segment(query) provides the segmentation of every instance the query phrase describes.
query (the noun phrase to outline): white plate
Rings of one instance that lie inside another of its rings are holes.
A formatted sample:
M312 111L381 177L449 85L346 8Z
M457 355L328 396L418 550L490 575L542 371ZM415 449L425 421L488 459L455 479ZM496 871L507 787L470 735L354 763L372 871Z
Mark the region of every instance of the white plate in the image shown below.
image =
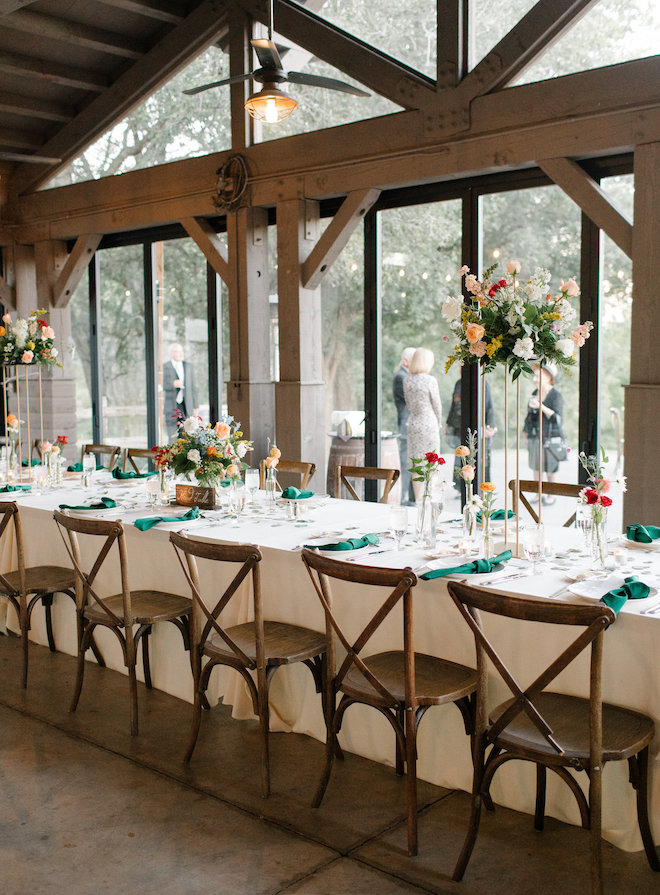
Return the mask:
M649 551L654 551L660 549L660 540L657 540L650 543L646 543L630 540L625 535L620 538L620 543L624 546L632 548L643 549Z
M124 511L121 507L109 508L103 508L104 509L68 510L69 514L78 518L92 518L96 516L103 516L107 514L113 514L121 515Z
M568 587L569 592L582 597L595 600L600 600L602 596L612 590L620 587L624 584L625 578L621 575L611 575L606 578L595 581L589 581L589 580L577 582ZM648 599L657 595L658 590L652 586L647 597L632 601L635 603L641 603Z

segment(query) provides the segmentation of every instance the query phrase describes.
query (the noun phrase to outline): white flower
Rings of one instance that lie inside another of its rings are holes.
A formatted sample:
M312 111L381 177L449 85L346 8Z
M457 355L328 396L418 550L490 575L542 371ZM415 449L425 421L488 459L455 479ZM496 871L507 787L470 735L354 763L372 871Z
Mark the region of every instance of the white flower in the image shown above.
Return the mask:
M193 416L186 419L183 424L183 428L186 434L191 435L195 433L200 427L200 420L196 417Z
M523 308L519 305L513 304L505 316L505 319L512 328L519 326L523 315Z
M571 321L577 317L577 313L568 300L562 298L556 302L554 309L557 312L561 314L562 322L566 323Z
M516 340L516 342L512 350L515 355L525 360L528 360L534 356L534 343L532 339L528 337Z
M540 286L530 282L523 287L523 290L528 297L529 301L533 304L540 305L542 298L542 290Z
M192 449L186 453L187 459L191 462L196 463L194 464L199 465L201 461L201 457L200 452L196 449Z
M575 349L575 344L572 339L568 338L558 340L555 344L556 349L562 353L566 357L572 357L574 353Z
M13 330L17 348L21 349L24 348L28 333L28 327L27 322L23 319L18 319L14 325Z
M53 348L50 349L50 356L53 358L57 357L58 353L58 349L57 349L53 347Z
M246 454L248 449L245 443L242 442L237 445L236 452L239 458L243 459Z
M456 320L461 314L463 307L463 297L452 297L450 296L444 303L442 307L442 316L449 321Z
M42 338L47 339L53 339L55 336L55 331L49 326L47 326L42 329L41 334Z

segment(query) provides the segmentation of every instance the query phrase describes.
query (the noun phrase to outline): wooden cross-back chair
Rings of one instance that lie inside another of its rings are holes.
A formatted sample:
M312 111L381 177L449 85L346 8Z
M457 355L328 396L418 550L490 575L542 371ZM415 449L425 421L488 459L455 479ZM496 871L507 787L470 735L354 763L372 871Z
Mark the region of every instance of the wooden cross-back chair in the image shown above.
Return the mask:
M25 567L25 553L19 509L16 503L0 503L0 541L10 530L9 525L13 522L16 545L18 569L0 574L0 599L10 603L17 614L22 644L22 664L21 687L26 689L28 672L28 635L33 607L41 601L45 608L46 630L50 651L56 651L52 625L52 611L53 597L55 593L65 593L75 601L75 575L72 569L48 565L32 567Z
M108 456L108 470L111 472L118 460L122 449L118 446L99 444L86 444L82 446L81 459L81 463L85 454L91 454Z
M379 503L387 503L390 491L399 478L400 473L399 469L338 465L335 469L335 497L340 499L342 485L344 486L353 500L360 500L359 496L348 480L349 478L358 479L378 480L384 482L383 491Z
M542 481L542 495L569 497L577 499L584 486L576 484L549 482ZM539 523L538 511L533 508L525 494L529 493L538 495L538 480L519 480L520 502L530 514L534 522ZM512 511L517 514L518 510L516 498L516 479L510 481L508 486L512 493ZM575 523L576 517L575 509L562 527L570 527Z
M286 461L280 459L276 467L278 474L287 474L300 475L301 478L299 486L301 490L306 489L310 481L316 470L315 464L302 461ZM260 474L260 488L264 491L266 476L266 460L262 459L259 464ZM278 480L277 485L279 491L283 490Z
M473 735L473 695L477 686L477 672L468 667L436 657L415 652L413 625L413 588L418 580L410 569L390 569L366 567L324 557L313 551L303 550L302 558L324 610L326 619L327 655L324 705L326 710L326 745L324 770L312 806L320 806L330 779L334 755L338 752L337 740L346 710L353 704L369 705L381 712L393 727L396 740L396 773L401 776L407 769L407 807L408 849L411 856L418 853L416 767L417 729L422 717L431 706L454 703L461 712L467 734ZM333 604L329 579L387 589L387 595L361 633L354 640L346 634L342 620ZM403 603L403 650L392 650L362 657L374 635L396 606ZM339 641L347 655L337 669L335 638ZM340 692L341 700L337 706L336 697Z
M167 621L173 623L181 632L185 649L189 649L189 620L191 609L191 599L170 593L148 589L131 590L123 525L120 521L107 521L74 517L65 512L55 511L54 516L76 573L76 599L78 618L78 658L75 690L70 710L75 711L81 694L85 667L85 653L92 643L94 629L100 625L112 630L121 645L129 679L131 736L138 736L138 700L137 696L136 651L141 641L144 679L147 690L152 688L149 654L149 636L154 624ZM121 593L102 597L94 587L98 573L116 544L117 548L121 581ZM94 561L84 571L78 535L105 539ZM68 543L62 531L68 533Z
M648 861L653 870L660 871L660 864L653 841L648 814L648 750L654 735L654 722L648 715L602 702L602 679L603 633L616 620L613 611L601 603L585 605L540 601L493 593L464 584L448 582L449 593L474 634L479 671L474 754L474 778L471 815L467 835L453 877L457 882L462 879L477 838L482 800L492 809L489 792L493 775L507 760L520 759L536 763L537 787L534 827L543 830L547 768L555 772L570 788L576 798L584 828L590 830L591 895L602 895L601 843L601 812L602 768L607 761L628 760L631 782L637 793L638 822ZM527 687L520 686L482 626L480 613L488 613L521 622L531 622L583 628L574 641ZM570 696L546 690L557 676L585 650L590 647L590 698ZM493 667L511 692L513 697L489 712L487 706L489 667ZM587 797L569 771L585 771L589 779Z
M139 474L141 471L135 462L136 459L145 459L153 462L155 454L151 449L125 448L123 455L123 472L132 471ZM149 468L147 464L147 469Z
M218 664L233 668L242 675L251 698L254 712L259 717L262 754L262 791L264 798L270 795L269 731L269 713L268 696L270 684L275 673L282 666L301 662L311 669L318 693L322 690L322 672L326 645L324 634L303 627L264 619L260 574L261 551L254 545L217 544L194 540L182 533L171 532L170 538L192 593L193 602L191 655L195 685L195 698L190 741L184 760L190 760L198 738L203 707L209 708L205 695L211 673ZM251 579L254 621L228 626L222 622L221 615L247 577ZM203 595L197 559L218 563L241 565L229 584L219 596L216 576L212 594ZM208 660L202 669L203 657Z

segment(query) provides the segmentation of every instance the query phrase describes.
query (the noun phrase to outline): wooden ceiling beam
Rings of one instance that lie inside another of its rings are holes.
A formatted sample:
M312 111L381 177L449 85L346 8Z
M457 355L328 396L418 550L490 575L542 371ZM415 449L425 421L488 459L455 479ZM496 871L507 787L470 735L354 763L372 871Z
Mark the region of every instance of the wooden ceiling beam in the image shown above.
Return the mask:
M179 25L173 29L143 57L121 74L111 86L89 104L75 119L65 126L40 149L41 154L62 159L61 164L50 166L31 164L19 167L12 178L12 188L20 192L41 186L117 122L122 120L130 110L152 93L210 44L225 26L226 6L223 0L205 0Z
M423 108L436 100L435 82L319 17L306 8L290 0L275 0L274 20L279 33L367 87L406 109ZM259 0L238 0L239 4L257 21L267 24L267 7Z
M40 135L29 131L11 129L4 127L0 127L0 146L16 150L30 150L34 151L38 150L42 143L42 139Z
M107 89L110 82L108 77L97 72L93 72L71 66L9 53L1 53L0 58L0 72L28 79L34 79L86 91L100 93Z
M209 223L204 218L183 218L180 222L188 234L192 238L204 255L206 259L213 269L220 277L226 285L230 286L233 282L231 269L228 258L228 251Z
M632 259L633 228L632 222L622 213L605 193L597 182L591 177L573 160L566 158L540 159L537 164L582 210L596 226L605 232L628 257Z
M468 70L468 0L437 0L437 90L443 90L456 87L466 75Z
M180 12L177 3L158 2L158 0L98 0L98 1L117 8L126 10L148 18L167 23L176 25L184 20L185 14Z
M68 45L78 46L133 60L140 59L146 49L138 42L119 34L27 10L19 10L4 18L3 28L9 28L38 37L56 41Z
M53 285L53 298L52 305L56 308L63 308L67 306L84 272L87 268L102 238L101 233L84 234L78 238L61 272Z
M0 18L1 18L35 1L33 0L0 0Z
M5 92L0 92L0 111L10 113L15 115L65 123L69 121L74 117L74 113L59 104L28 96L13 94Z

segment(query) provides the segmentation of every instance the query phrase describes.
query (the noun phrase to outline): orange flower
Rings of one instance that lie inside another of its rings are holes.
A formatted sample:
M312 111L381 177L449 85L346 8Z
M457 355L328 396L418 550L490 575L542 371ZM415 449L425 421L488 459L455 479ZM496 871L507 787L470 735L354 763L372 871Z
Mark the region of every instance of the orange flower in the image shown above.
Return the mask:
M0 327L0 337L4 336L6 332L5 327L1 326Z
M18 421L15 415L10 413L7 417L7 424L12 427L16 426Z
M497 486L494 483L485 481L479 485L480 490L487 492L491 492L495 491Z
M216 436L220 439L226 439L230 433L230 429L227 423L223 422L217 422L214 428Z
M455 450L455 455L458 457L467 457L470 452L467 446L463 445L459 445Z
M270 456L265 459L265 463L267 468L272 468L276 467L279 461L279 457Z
M480 324L472 323L467 326L465 331L466 339L470 344L474 344L482 339L485 333L485 328Z
M213 457L217 455L217 449L213 446L211 445L206 448L206 453L208 457Z
M281 456L281 452L275 445L270 451L270 457L279 459Z

